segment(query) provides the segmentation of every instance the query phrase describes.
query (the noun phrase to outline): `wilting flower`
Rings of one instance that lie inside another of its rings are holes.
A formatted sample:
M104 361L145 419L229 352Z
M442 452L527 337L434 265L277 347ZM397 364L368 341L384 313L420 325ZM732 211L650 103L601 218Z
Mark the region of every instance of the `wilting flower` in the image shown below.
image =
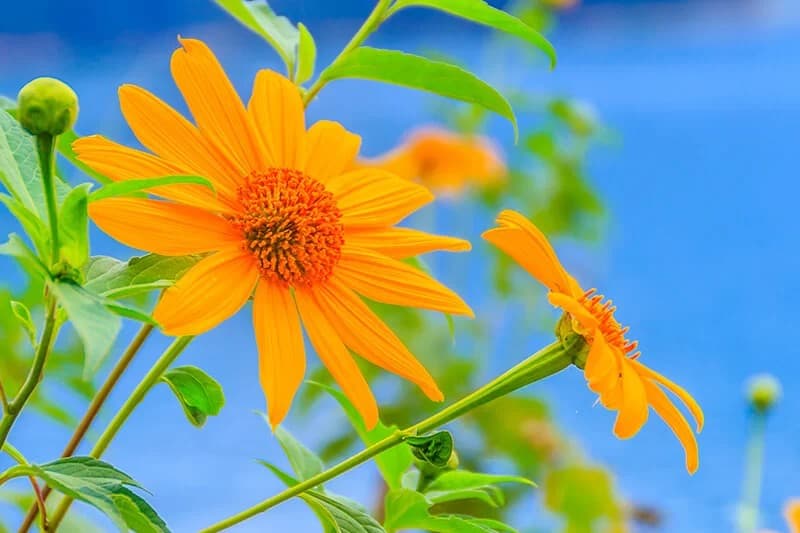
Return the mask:
M411 133L403 144L387 153L374 159L363 161L367 165L378 167L410 180L417 180L433 189L457 192L471 184L481 187L501 182L506 174L506 167L498 151L489 140L483 137L461 135L438 128L424 128Z
M441 400L443 395L427 371L359 296L390 304L424 308L465 316L473 313L456 293L400 260L434 250L468 251L469 242L393 226L433 198L428 189L380 170L365 168L351 171L361 140L336 122L320 121L306 130L303 104L297 86L270 70L259 71L246 109L211 50L201 41L183 38L171 61L171 72L198 126L193 125L161 100L140 87L125 85L119 90L122 112L139 141L153 153L134 150L98 136L85 137L73 143L80 161L116 181L170 175L200 175L213 182L215 192L194 183L156 187L151 192L169 201L140 198L111 198L90 204L90 215L101 229L131 247L163 255L208 254L166 292L153 313L168 335L194 335L206 332L237 312L253 294L253 321L260 358L260 379L268 401L270 422L275 426L284 418L305 373L305 359L301 321L316 352L371 427L377 420L377 407L372 392L348 350L417 384L430 399Z
M590 346L584 369L589 388L599 395L601 403L607 408L618 412L614 428L615 435L620 438L631 438L647 422L650 406L665 421L679 439L685 450L687 471L694 473L698 467L698 448L695 436L687 421L661 388L665 388L674 394L684 403L695 419L698 433L702 430L703 416L701 408L688 392L663 376L641 364L638 360L637 343L626 340L627 327L623 328L614 317L615 307L592 289L585 292L577 282L563 267L543 233L521 214L509 210L501 212L497 220L499 227L485 232L483 237L509 255L535 278L550 290L548 300L568 313L574 331L583 336Z

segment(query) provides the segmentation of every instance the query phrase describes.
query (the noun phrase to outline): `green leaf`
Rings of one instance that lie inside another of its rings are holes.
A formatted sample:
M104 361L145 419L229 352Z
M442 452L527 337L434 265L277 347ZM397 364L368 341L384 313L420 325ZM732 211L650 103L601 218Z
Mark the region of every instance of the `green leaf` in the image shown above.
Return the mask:
M298 60L296 74L296 83L300 85L311 79L314 73L317 53L314 39L312 35L305 25L298 23L299 36L298 51Z
M49 278L49 272L47 268L35 254L19 236L15 234L9 234L9 239L6 243L0 244L0 255L5 255L14 257L31 270L39 274L44 278Z
M143 323L158 326L158 324L148 312L123 304L102 296L98 296L106 307L108 309L115 314L121 317L128 318Z
M199 176L189 175L177 175L173 176L157 177L116 182L106 185L94 192L89 197L89 202L92 202L108 198L123 196L128 196L134 193L139 193L155 187L179 184L194 184L204 186L214 190L211 182L205 178Z
M510 104L497 90L471 73L457 66L398 51L361 47L351 52L341 61L328 68L320 74L320 79L328 81L345 78L359 78L390 83L431 92L446 97L479 105L509 119L517 136L517 121Z
M341 406L352 425L365 445L369 446L395 433L400 430L395 426L388 427L380 422L371 430L367 430L361 417L355 408L342 392L329 386L319 383L308 381L309 384L319 387L334 397ZM395 446L375 456L374 460L386 484L391 488L401 487L403 474L413 465L413 455L407 446Z
M37 213L42 220L46 220L47 216L43 184L33 137L22 129L19 123L10 114L3 112L0 116L0 181L11 194L15 198L24 206L31 211Z
M278 440L296 476L302 481L304 481L324 471L324 464L320 458L296 439L293 435L279 425L274 431L274 435ZM267 416L261 413L267 423L269 423Z
M12 311L28 334L32 346L35 346L37 342L37 329L32 319L31 314L28 308L24 303L17 301L11 301L10 303Z
M169 257L150 254L145 256L135 257L126 262L105 256L96 256L91 258L87 266L85 277L87 281L85 285L86 289L97 294L109 297L113 296L118 297L127 296L126 292L130 290L134 292L145 290L149 287L153 289L171 285L203 257L199 255Z
M385 501L385 517L384 526L388 531L408 529L415 529L441 533L489 533L495 531L515 531L507 525L504 529L493 528L483 520L463 516L440 514L435 515L430 513L430 508L433 504L426 496L410 489L394 489L387 493Z
M89 377L97 370L111 349L121 328L121 319L107 309L104 300L79 286L67 280L57 280L51 284L52 290L65 311L83 344L85 353L84 370L84 376Z
M201 369L194 366L183 366L170 369L161 378L171 389L179 401L189 421L197 427L202 427L205 423L208 416L214 416L219 413L225 402L225 398L221 385L213 378L207 374Z
M615 497L613 479L607 471L599 467L575 465L555 469L548 473L543 484L544 504L547 509L563 517L570 531L593 531L595 522L605 519L611 522L622 520L624 513Z
M171 287L174 283L174 282L163 280L153 282L138 284L108 290L103 293L103 296L113 299L120 299L151 292L155 290Z
M249 29L264 38L278 53L286 65L287 72L291 72L295 61L299 38L299 30L285 17L276 15L265 0L213 0L217 4Z
M451 456L454 450L453 438L450 432L442 430L429 435L419 436L412 436L405 439L406 443L412 448L412 452L416 458L432 465L438 468L443 468L447 467Z
M479 489L484 487L501 483L516 483L528 485L532 487L537 487L534 482L524 477L512 475L502 475L474 472L463 470L455 470L446 472L439 476L428 485L426 491L465 489Z
M524 40L543 51L550 60L551 68L555 67L557 58L555 50L551 43L540 33L516 17L506 12L491 6L483 0L398 0L393 7L392 12L408 7L428 7L445 12L517 37Z
M105 462L88 457L72 457L41 465L17 465L7 471L9 478L24 476L34 476L40 478L50 487L69 497L92 505L110 518L120 531L126 532L130 530L143 533L160 533L169 531L165 523L145 500L132 491L129 487L142 488L131 477Z
M29 209L16 199L10 196L4 194L0 194L0 201L17 220L25 231L36 249L40 256L50 255L49 238L49 230L47 226L37 213Z
M56 142L56 148L67 160L86 174L94 179L98 182L104 184L112 183L111 179L95 171L77 159L77 155L72 148L72 143L79 137L74 130L70 130L58 136Z
M93 185L86 183L71 190L64 200L59 213L59 241L61 257L72 267L80 269L89 261L89 254L88 212L87 212L89 188Z

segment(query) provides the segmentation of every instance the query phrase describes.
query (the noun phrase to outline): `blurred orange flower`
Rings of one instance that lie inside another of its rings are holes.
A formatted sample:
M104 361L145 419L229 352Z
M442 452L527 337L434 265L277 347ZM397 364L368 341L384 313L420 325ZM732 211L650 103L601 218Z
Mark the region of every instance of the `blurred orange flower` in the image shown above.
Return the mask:
M585 338L590 347L584 371L590 389L599 394L601 403L608 409L618 411L613 433L619 438L631 438L647 422L650 406L668 424L685 449L687 470L692 474L697 470L699 462L698 447L694 433L685 418L660 387L665 388L674 394L684 403L695 419L698 433L702 430L703 416L701 408L688 392L663 376L641 364L638 360L639 352L635 352L637 343L626 340L627 328L623 328L614 317L615 308L593 289L584 291L575 279L564 269L544 234L519 212L502 211L497 220L500 227L485 232L483 237L509 255L535 278L549 289L548 301L570 315L573 329Z
M362 161L366 165L381 168L409 180L417 180L433 189L454 192L458 192L472 184L482 187L502 182L506 174L506 168L498 149L487 139L483 137L458 134L439 128L424 128L412 132L403 144L387 153L376 158Z
M794 499L787 502L784 511L784 515L790 529L790 533L800 533L800 499Z
M169 185L151 190L168 201L139 198L111 198L90 204L90 216L101 229L131 247L163 255L208 254L166 292L153 313L168 335L194 335L206 332L237 312L254 293L253 322L260 358L260 380L267 398L270 423L277 425L282 421L305 374L305 358L301 322L320 358L371 427L378 419L375 398L347 348L373 363L414 382L434 401L443 397L432 377L381 319L366 305L361 296L380 302L472 316L472 311L458 295L421 271L400 260L434 250L469 251L469 242L393 226L434 197L426 188L377 169L350 170L359 151L361 139L334 122L320 121L306 130L304 108L297 86L270 70L259 71L246 109L211 50L200 40L182 39L171 60L172 75L197 123L197 127L155 96L140 87L125 85L120 90L121 109L136 137L152 154L125 147L97 135L80 139L73 145L81 161L116 181L170 175L201 175L213 182L215 193L199 185Z

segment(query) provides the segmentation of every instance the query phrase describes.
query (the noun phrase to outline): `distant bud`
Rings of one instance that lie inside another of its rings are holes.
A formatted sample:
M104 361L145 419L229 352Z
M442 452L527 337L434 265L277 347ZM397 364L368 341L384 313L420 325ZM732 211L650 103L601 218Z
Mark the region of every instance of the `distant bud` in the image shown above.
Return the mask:
M755 376L749 380L747 387L747 396L750 403L757 412L767 412L780 399L781 393L781 386L778 380L771 375L763 374Z
M67 85L61 81L53 78L41 77L30 82L22 88L18 95L18 104L17 117L23 127L30 133L34 135L44 134L59 135L69 130L75 122L78 114L78 99L76 93Z

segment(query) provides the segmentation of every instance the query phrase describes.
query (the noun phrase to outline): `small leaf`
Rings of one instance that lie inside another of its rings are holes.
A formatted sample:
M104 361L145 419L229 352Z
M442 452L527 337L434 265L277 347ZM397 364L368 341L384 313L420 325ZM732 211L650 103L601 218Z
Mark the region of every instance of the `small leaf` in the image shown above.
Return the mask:
M128 318L143 323L158 326L158 324L148 312L126 305L104 297L100 297L108 310L121 317Z
M30 239L40 256L45 256L45 254L50 254L49 241L49 232L48 227L38 214L26 207L16 199L10 196L4 194L0 194L0 201L17 220L21 225Z
M160 289L167 288L175 284L174 282L163 280L153 282L133 285L122 287L105 291L102 295L108 298L119 299L130 297Z
M475 519L471 517L442 514L431 514L429 509L433 504L426 496L415 491L407 489L395 489L388 492L385 499L385 516L384 527L389 531L411 529L424 530L439 533L490 533L494 531L515 531L510 527L500 530L490 527L480 519Z
M430 491L443 490L466 489L476 489L500 483L518 483L528 485L533 487L537 486L534 482L524 477L512 475L502 475L474 472L463 470L454 470L446 472L439 476L429 484L426 490Z
M398 0L391 10L395 11L412 6L433 8L468 20L520 38L537 47L547 55L551 64L551 69L556 63L556 52L552 45L543 35L526 24L518 18L506 12L491 6L483 0Z
M417 459L424 461L438 468L445 468L448 464L454 449L454 445L452 435L447 431L439 431L433 434L422 436L416 436L408 437L404 440L412 448L412 452Z
M49 278L50 274L47 268L35 254L19 236L15 234L10 234L9 239L6 243L0 244L0 255L5 255L14 257L27 267L33 272L40 274L42 278Z
M182 406L188 420L197 427L202 427L205 423L208 416L214 416L219 413L225 402L224 394L221 385L213 378L207 374L202 369L192 366L183 366L171 369L164 374L161 379L170 387Z
M357 78L385 82L431 92L446 97L479 105L509 119L517 136L517 121L510 104L497 90L471 73L452 64L398 51L361 47L351 52L341 61L323 71L319 78L328 81L345 78Z
M87 210L88 202L88 192L92 185L87 183L79 186L71 190L64 200L58 216L59 222L59 242L61 257L72 267L80 269L88 262L89 254L88 214Z
M287 457L292 468L299 480L304 481L324 471L324 464L319 457L301 443L292 435L286 430L280 426L275 428L274 433ZM269 423L268 417L261 413L267 423Z
M314 38L304 24L298 23L299 36L298 51L298 58L296 76L296 83L300 85L311 79L314 73L317 53Z
M86 280L85 288L94 293L110 297L120 297L127 296L126 291L130 288L135 287L134 292L146 285L154 284L153 289L171 285L178 279L190 268L203 257L199 255L169 257L150 254L144 256L132 258L126 262L105 256L96 256L91 258L87 266L85 276Z
M37 329L32 319L31 314L28 308L24 303L17 301L10 301L12 311L28 334L32 346L37 345Z
M140 193L156 187L179 184L194 184L207 187L213 191L214 189L212 183L205 178L199 176L189 175L176 175L174 176L156 177L150 178L129 180L117 182L106 185L89 195L89 202L115 197L124 196L129 196L135 193Z

